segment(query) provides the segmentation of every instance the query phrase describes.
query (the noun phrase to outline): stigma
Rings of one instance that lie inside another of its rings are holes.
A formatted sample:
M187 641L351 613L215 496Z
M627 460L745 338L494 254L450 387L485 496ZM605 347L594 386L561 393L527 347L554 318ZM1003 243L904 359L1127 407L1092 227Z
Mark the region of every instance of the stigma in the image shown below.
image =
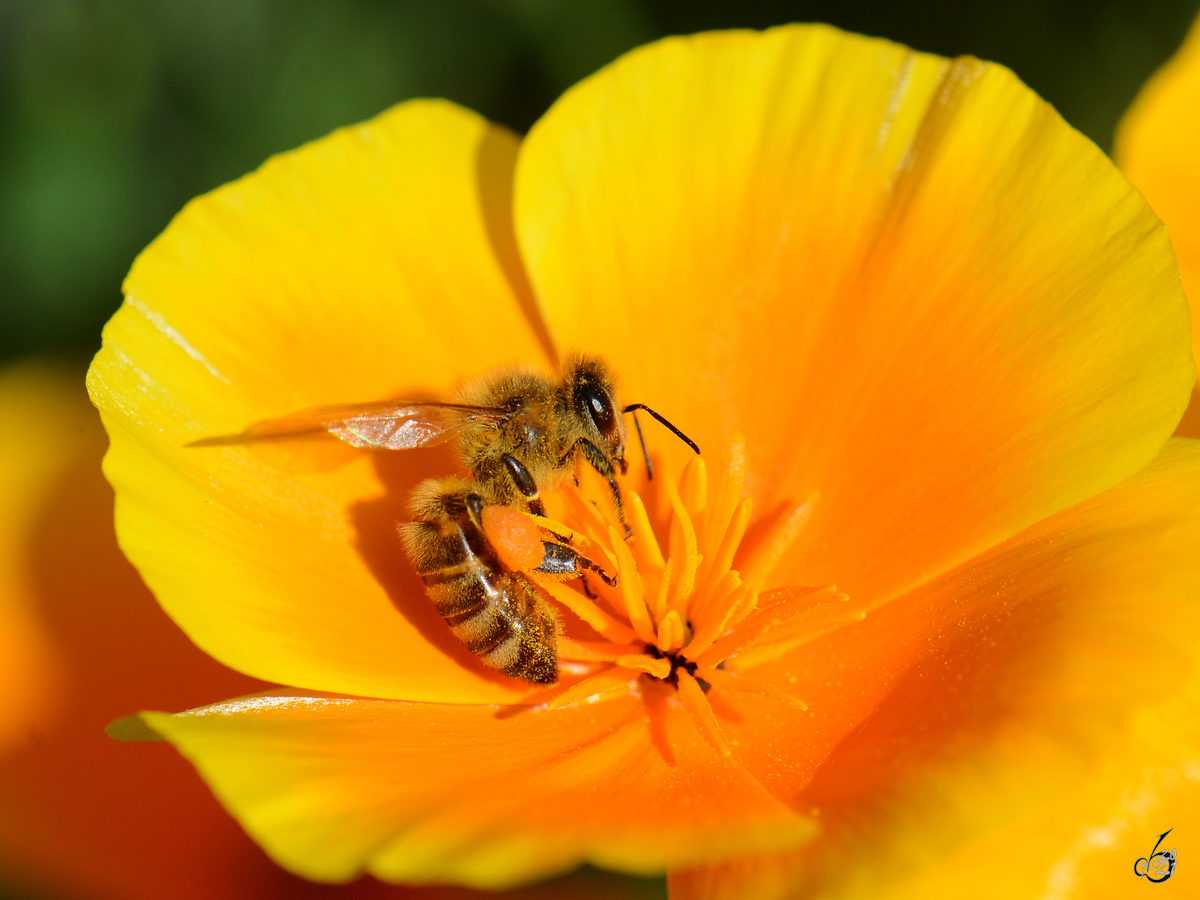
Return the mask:
M616 572L612 585L588 581L581 585L540 577L537 583L596 633L582 638L576 628L559 640L559 660L565 677L543 702L552 708L652 690L670 692L689 714L704 739L723 757L733 753L709 697L715 692L758 694L805 711L806 701L753 676L754 668L772 662L824 633L864 618L833 585L768 588L775 568L801 532L818 498L805 498L748 537L754 507L745 494L745 442L735 438L724 471L711 481L703 457L693 457L677 482L661 478L656 528L641 496L626 489L623 512L597 501L581 469L579 481L558 493L552 519L543 520L543 527L570 530L573 546Z

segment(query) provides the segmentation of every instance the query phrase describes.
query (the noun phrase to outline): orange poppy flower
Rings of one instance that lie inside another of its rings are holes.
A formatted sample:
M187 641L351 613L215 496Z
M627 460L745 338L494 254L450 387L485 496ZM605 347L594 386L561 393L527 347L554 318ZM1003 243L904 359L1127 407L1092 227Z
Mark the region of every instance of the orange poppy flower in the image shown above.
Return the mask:
M1200 107L1200 21L1198 17L1179 51L1144 87L1120 123L1115 140L1114 158L1168 227L1177 257L1184 288L1194 306L1200 294L1200 125L1195 113ZM1189 437L1200 437L1200 391L1196 391L1177 433ZM1193 329L1193 353L1200 360L1200 329Z
M771 896L876 886L1031 808L1104 757L1104 747L1194 661L1200 450L1169 439L1193 382L1187 307L1163 227L1109 161L999 65L934 57L816 25L670 39L633 52L568 92L522 141L450 103L417 101L269 162L256 173L191 203L136 262L88 382L113 440L105 470L116 488L120 541L167 611L201 647L234 668L289 688L176 714L142 713L140 723L191 759L225 805L278 862L310 878L338 882L366 870L388 880L503 887L587 862L631 872L669 872L678 897ZM703 464L666 432L650 435L661 476L650 483L636 462L623 482L630 541L587 464L550 498L552 518L619 580L613 587L533 579L557 601L563 630L559 684L542 688L492 672L458 642L428 600L394 533L418 482L456 469L449 450L329 456L333 443L188 445L322 403L449 396L465 381L517 362L551 374L565 349L600 354L619 376L623 398L654 405L701 445Z

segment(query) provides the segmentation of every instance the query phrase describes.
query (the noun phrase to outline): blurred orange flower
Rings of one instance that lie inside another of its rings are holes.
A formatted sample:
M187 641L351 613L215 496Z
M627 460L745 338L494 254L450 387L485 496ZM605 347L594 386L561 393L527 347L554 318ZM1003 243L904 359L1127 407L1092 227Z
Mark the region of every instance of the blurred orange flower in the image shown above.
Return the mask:
M1185 291L1193 303L1193 324L1199 315L1195 300L1200 297L1200 117L1200 18L1196 19L1180 50L1145 86L1118 126L1114 151L1115 160L1167 225L1176 254ZM1200 438L1200 390L1195 392L1177 434ZM1193 353L1200 360L1200 329L1193 328Z
M522 141L451 103L416 101L269 162L256 173L191 203L135 264L88 381L113 443L104 468L116 489L120 542L167 611L200 646L231 667L290 688L176 714L142 713L141 721L192 760L221 800L276 860L311 879L339 881L366 870L388 880L502 887L588 862L632 872L670 872L677 897L768 897L873 890L1039 805L1105 759L1105 747L1194 664L1200 449L1170 437L1193 381L1186 305L1163 227L1106 158L1000 66L934 57L816 25L665 40L630 54L568 92ZM515 361L553 372L561 347L602 354L620 376L625 396L665 411L706 450L703 467L675 440L654 442L665 479L628 478L633 539L622 542L595 508L559 497L570 527L608 557L621 582L591 601L571 585L545 585L568 610L562 683L549 691L492 673L453 639L400 550L395 528L418 481L454 470L449 453L359 454L343 466L299 448L286 462L251 446L189 447L188 443L319 403L449 395L461 381Z

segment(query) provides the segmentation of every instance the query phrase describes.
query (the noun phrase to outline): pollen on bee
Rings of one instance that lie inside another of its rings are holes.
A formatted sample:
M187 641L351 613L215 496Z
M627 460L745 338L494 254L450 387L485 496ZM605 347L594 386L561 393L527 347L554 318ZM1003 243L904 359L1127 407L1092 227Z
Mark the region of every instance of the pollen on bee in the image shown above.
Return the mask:
M612 565L616 577L612 585L593 583L585 595L560 582L553 587L558 600L570 593L568 607L613 645L606 651L604 640L563 641L562 658L586 665L590 674L570 684L554 706L612 693L614 684L628 685L630 690L674 690L702 736L722 757L736 745L724 736L719 716L707 697L712 691L757 694L798 710L808 709L804 701L779 686L752 678L746 672L790 652L834 628L860 620L862 616L833 585L767 588L774 568L808 519L816 497L801 498L789 515L772 517L777 525L747 538L754 511L744 494L745 452L739 437L730 448L728 465L710 487L705 460L693 457L676 484L660 480L662 495L647 505L633 490L624 490L624 522L610 506L593 498L586 482L564 488L559 503L575 533L571 542ZM657 518L648 509L664 511Z
M481 516L484 533L505 567L514 572L527 572L537 567L543 560L543 537L538 527L528 514L508 506L490 505L484 508Z

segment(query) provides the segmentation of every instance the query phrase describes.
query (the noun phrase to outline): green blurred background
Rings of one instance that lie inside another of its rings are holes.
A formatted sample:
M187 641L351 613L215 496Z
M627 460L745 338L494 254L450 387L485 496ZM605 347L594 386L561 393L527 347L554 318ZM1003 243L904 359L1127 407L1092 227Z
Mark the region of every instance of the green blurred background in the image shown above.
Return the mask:
M1178 45L1196 9L1196 0L791 0L234 0L0 0L0 360L39 351L90 353L98 346L99 329L118 304L120 280L133 257L189 198L251 170L267 157L414 96L445 96L523 132L564 88L634 45L674 32L819 20L947 55L969 53L1006 63L1105 149L1110 145L1114 124L1143 81Z

